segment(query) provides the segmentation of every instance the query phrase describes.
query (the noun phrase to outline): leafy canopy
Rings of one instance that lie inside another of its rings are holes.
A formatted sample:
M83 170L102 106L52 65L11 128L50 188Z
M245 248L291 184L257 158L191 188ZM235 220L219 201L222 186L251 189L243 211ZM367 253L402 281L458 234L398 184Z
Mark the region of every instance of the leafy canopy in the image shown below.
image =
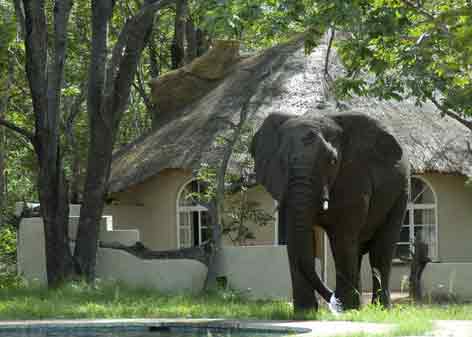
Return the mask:
M357 94L364 95L372 95L387 99L401 99L411 96L416 97L419 103L431 100L443 113L461 118L472 115L472 2L464 0L353 0L318 0L311 3L312 14L309 19L309 25L323 29L331 27L338 31L344 32L344 37L336 41L337 50L347 68L347 76L337 81L337 93L343 95ZM365 76L368 72L376 76Z

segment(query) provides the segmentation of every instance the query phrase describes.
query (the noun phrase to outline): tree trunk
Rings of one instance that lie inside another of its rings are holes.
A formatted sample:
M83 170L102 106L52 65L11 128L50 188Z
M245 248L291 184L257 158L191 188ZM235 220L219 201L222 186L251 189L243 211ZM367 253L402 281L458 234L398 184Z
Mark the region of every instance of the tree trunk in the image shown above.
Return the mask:
M154 33L151 33L148 44L149 59L149 63L150 69L149 67L150 74L152 78L157 78L160 74L160 65L159 67L160 61L159 56L156 45Z
M198 28L196 31L196 37L197 53L197 57L202 55L208 51L210 44L209 40L206 33L202 29Z
M99 230L105 201L112 157L112 151L122 114L128 106L131 85L135 77L138 63L152 28L155 12L173 2L169 0L154 1L147 0L139 12L126 22L113 49L111 58L107 67L107 36L108 24L112 14L114 1L108 0L100 2L92 1L92 59L89 70L88 112L90 117L90 138L87 171L75 253L77 272L85 277L88 282L93 282L95 278L95 269Z
M98 2L92 0L92 40L91 61L89 67L89 75L87 105L90 124L90 141L88 151L88 157L87 174L84 188L83 203L81 211L74 255L76 264L76 272L90 282L95 279L95 269L98 235L105 194L105 185L108 177L109 167L106 162L111 161L112 141L112 124L109 117L103 114L103 96L105 92L108 27L114 6L114 1L109 0Z
M70 198L70 202L73 204L79 204L81 199L80 194L80 158L77 146L75 143L72 149L73 153L72 154L73 158L72 159L72 168L71 179Z
M101 117L101 114L95 114L91 116L91 137L88 155L88 161L86 181L84 187L83 204L80 216L76 247L74 255L77 263L78 273L84 276L88 282L93 282L95 278L95 269L98 237L104 205L105 197L111 162L114 137L107 125Z
M409 294L410 298L417 302L422 300L423 295L422 292L421 277L427 263L431 261L428 256L428 246L426 243L419 240L415 240L415 249L412 255L410 274L409 282L410 282L409 290Z
M35 137L30 137L34 145L39 164L38 187L44 226L47 276L49 286L58 286L69 276L72 270L72 260L68 240L68 228L69 208L67 192L67 186L63 172L60 152L58 120L64 67L66 55L67 29L70 11L72 7L72 0L66 0L54 3L54 30L51 57L48 57L48 29L46 21L45 6L45 0L23 0L25 19L26 70L32 97L35 116Z
M178 69L184 65L185 57L185 50L184 46L185 36L185 31L187 11L187 0L177 0L176 9L174 28L174 35L173 40L171 45L171 49L172 69Z
M195 27L192 19L189 15L186 21L186 35L185 33L187 44L187 49L185 55L185 63L190 63L198 56L197 35Z

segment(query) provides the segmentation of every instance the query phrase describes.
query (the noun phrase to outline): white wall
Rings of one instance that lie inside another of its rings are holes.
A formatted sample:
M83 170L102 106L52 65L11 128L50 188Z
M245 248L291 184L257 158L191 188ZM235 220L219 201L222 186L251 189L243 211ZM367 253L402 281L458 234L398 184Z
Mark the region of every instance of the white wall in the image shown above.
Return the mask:
M472 263L431 263L426 265L422 278L424 293L424 295L427 299L432 296L453 295L458 296L462 300L472 300L472 288L471 284L472 276Z
M140 232L140 238L145 246L154 250L165 250L177 248L177 226L176 209L177 195L180 188L191 179L192 175L191 171L179 169L166 169L159 173L158 175L147 180L143 183L132 187L125 191L113 194L115 201L115 205L108 206L105 213L113 216L117 224L117 228L137 228ZM140 211L135 207L140 207ZM131 208L132 212L128 212Z
M439 262L446 262L455 263L464 262L472 262L472 251L471 247L472 237L472 186L466 186L466 178L462 176L437 174L426 174L422 176L432 185L437 197L438 227L438 234L439 240L438 244L439 254Z
M292 295L291 292L291 280L289 270L287 251L285 246L262 246L240 247L230 247L228 246L223 248L221 258L218 262L218 276L223 276L227 278L229 287L242 291L248 291L248 295L255 298L281 298L290 299Z
M207 267L199 261L186 259L169 259L147 260L140 259L124 251L112 249L99 249L97 260L97 277L104 280L118 280L132 287L138 287L153 288L166 293L198 293L203 289L207 273Z
M107 280L121 281L131 286L148 287L157 289L164 292L187 292L196 293L202 290L207 272L207 267L198 261L182 259L170 260L141 260L130 254L120 250L107 249L99 248L97 258L97 277ZM43 223L41 218L26 218L21 221L19 229L18 244L18 272L25 280L43 285L47 284L45 249ZM102 221L99 239L108 242L118 242L126 245L134 244L139 237L138 230L113 230L110 216ZM71 238L74 239L78 221L78 217L71 217Z
M47 284L45 249L44 229L42 219L38 218L23 218L18 229L17 258L18 273L27 280L31 282L37 282L42 285Z

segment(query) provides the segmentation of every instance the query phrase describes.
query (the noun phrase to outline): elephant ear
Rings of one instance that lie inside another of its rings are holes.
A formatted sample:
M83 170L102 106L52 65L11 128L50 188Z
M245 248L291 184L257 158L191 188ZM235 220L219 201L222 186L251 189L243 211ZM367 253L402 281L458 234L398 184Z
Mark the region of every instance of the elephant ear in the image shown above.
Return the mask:
M333 117L338 124L342 126L344 138L344 160L360 158L364 158L385 163L393 163L398 161L402 158L403 150L400 144L394 136L380 123L374 119L363 114L341 114Z
M281 125L293 116L278 113L274 113L267 117L253 138L250 151L255 160L256 181L265 187L272 197L280 202L286 189L288 178L288 154L285 148L282 144L280 130Z

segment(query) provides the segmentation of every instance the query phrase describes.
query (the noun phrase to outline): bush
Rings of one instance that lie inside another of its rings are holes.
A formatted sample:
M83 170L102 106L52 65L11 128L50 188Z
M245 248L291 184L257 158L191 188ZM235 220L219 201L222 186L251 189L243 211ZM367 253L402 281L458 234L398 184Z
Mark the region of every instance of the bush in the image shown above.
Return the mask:
M20 283L20 279L17 275L17 235L16 228L11 224L6 223L4 226L0 227L0 288L6 288L16 286Z

